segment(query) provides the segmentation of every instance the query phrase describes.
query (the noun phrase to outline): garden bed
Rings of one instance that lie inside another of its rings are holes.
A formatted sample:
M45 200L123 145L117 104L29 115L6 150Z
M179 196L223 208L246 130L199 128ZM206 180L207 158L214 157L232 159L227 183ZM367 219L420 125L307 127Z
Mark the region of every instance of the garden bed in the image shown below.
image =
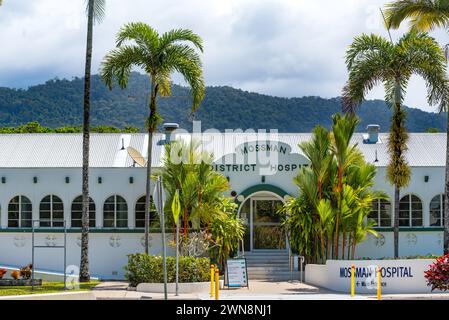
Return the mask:
M36 286L42 286L42 279L35 279L34 281L30 279L24 280L26 279L1 279L0 282L0 287L15 287Z

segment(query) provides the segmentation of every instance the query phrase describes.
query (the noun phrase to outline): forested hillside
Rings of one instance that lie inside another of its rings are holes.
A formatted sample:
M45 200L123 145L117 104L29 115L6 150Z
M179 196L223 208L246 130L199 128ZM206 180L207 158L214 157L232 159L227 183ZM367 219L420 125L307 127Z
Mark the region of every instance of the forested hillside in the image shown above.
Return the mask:
M316 124L330 126L332 114L340 111L340 98L326 99L316 97L282 98L252 93L229 87L208 87L206 97L196 116L196 120L202 120L202 129L215 128L220 130L229 129L277 129L281 132L309 132ZM46 127L79 126L82 122L82 98L83 82L81 78L75 78L71 80L51 80L44 84L31 87L26 90L0 88L0 126L5 127L18 126L35 120ZM92 89L92 120L94 126L135 127L143 129L147 110L147 98L149 82L145 76L134 73L126 90L115 88L111 91L106 88L98 76L93 76ZM189 121L190 109L189 89L175 85L172 97L160 99L160 109L165 122L179 122L184 129L190 129L192 125ZM423 132L432 127L445 132L446 121L444 115L424 112L418 109L407 109L407 126L410 131ZM390 111L382 100L365 102L359 111L362 122L358 130L364 130L367 124L375 123L380 124L382 132L389 129Z

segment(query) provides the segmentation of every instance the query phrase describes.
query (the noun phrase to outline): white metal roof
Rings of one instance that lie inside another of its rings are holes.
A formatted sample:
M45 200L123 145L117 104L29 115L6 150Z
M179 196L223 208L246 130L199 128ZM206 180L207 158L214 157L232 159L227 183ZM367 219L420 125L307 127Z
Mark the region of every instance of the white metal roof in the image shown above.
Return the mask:
M82 166L82 134L5 134L0 136L0 168L76 168ZM130 146L141 152L143 156L147 157L148 136L144 134L91 134L91 141L90 166L100 168L110 168L131 167L133 163L132 159L128 156L126 148ZM301 153L298 144L311 138L311 133L280 133L273 136L259 135L255 133L207 133L193 138L201 138L204 148L213 153L216 159L228 154L235 152L236 147L246 142L271 140L283 142L291 146L293 153ZM411 133L408 148L407 157L410 167L444 167L446 156L446 134ZM387 149L388 133L379 133L380 143L374 144L364 144L364 133L356 133L353 138L353 143L357 143L360 149L364 154L367 161L374 162L377 151L378 166L386 166L388 159ZM165 136L161 134L156 134L153 143L153 154L152 167L160 167L162 155L163 157ZM191 134L181 134L177 137L187 140L191 138Z

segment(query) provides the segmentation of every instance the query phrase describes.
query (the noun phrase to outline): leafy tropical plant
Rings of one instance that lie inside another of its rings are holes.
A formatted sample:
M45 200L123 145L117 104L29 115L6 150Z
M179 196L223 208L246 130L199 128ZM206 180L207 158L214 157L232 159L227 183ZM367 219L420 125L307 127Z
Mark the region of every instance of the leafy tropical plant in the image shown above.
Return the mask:
M405 128L405 120L406 116L402 106L409 81L413 74L421 76L425 81L428 89L427 96L428 104L433 105L438 104L441 110L445 109L448 102L448 89L447 85L445 57L443 52L435 40L426 34L412 31L401 37L397 43L393 43L382 37L373 34L369 35L364 34L355 38L346 54L346 62L349 73L349 80L344 88L342 100L344 111L353 113L365 98L367 93L377 85L383 84L385 89L385 100L393 110L388 146L390 158L387 170L387 178L394 187L394 253L395 257L399 257L399 210L400 190L409 184L411 173L405 155L407 148L408 135Z
M244 234L244 225L242 219L238 218L237 206L232 199L226 198L221 198L221 210L224 214L214 215L210 229L212 236L212 241L214 245L211 249L211 255L213 262L214 260L219 267L220 265L220 270L224 270L224 266L227 258L231 256L232 253L237 251L239 242L243 240Z
M335 250L335 258L339 259L340 234L339 230L340 224L340 220L346 217L341 216L343 215L344 181L344 177L351 166L356 167L362 165L364 161L362 154L356 145L351 145L351 139L356 127L359 122L355 116L351 115L343 117L339 114L333 115L333 122L332 131L330 135L331 144L330 145L330 150L331 154L335 159L337 167L337 179L333 186L333 190L337 197L337 208L335 218L335 238L334 242ZM343 244L342 249L344 252L346 239L345 234L346 230L343 229Z
M441 27L447 31L449 27L449 0L402 0L392 2L386 5L386 20L387 28L393 28L397 29L405 20L410 19L410 25L411 29L421 31L426 31ZM447 155L446 160L445 183L444 230L444 250L445 254L449 254L449 116L447 119L447 147L446 151ZM448 108L446 103L440 104L438 108L440 112L447 112ZM441 68L441 57L437 62L436 68ZM445 53L447 58L449 45L445 45ZM447 100L447 96L443 96L442 99ZM428 69L432 69L433 66L430 64Z
M337 259L355 257L356 245L364 240L369 233L376 235L373 229L374 223L368 217L372 207L372 202L381 198L386 198L385 194L372 190L374 183L376 168L365 161L357 146L351 144L351 139L358 120L352 115L335 115L333 118L334 124L331 132L319 126L314 129L311 141L300 144L300 148L310 161L310 166L301 169L294 182L299 187L299 195L295 198L289 199L281 210L283 217L283 224L287 228L293 250L305 256L308 262L319 262L323 263L329 258Z
M432 291L436 290L449 291L449 255L445 255L436 259L436 260L425 273L425 277L427 281L427 285L432 287Z
M93 45L93 27L95 22L99 22L103 19L105 12L105 0L86 0L86 10L88 18L86 54L85 59L84 95L83 116L83 153L82 176L82 220L81 243L81 254L79 282L90 282L89 259L89 203L90 199L89 194L89 164L90 142L90 104L91 82L91 72Z
M244 232L243 221L237 217L237 206L231 198L225 198L222 194L230 188L229 183L225 176L212 169L213 154L202 150L200 144L196 141L187 142L180 140L176 140L166 145L163 161L163 168L161 174L165 189L168 195L167 202L172 204L179 190L179 205L183 222L183 236L182 240L183 254L190 254L186 248L197 248L199 244L204 243L201 239L209 241L211 255L221 267L228 256L238 248L238 244L243 238ZM203 230L199 233L189 234L189 224L195 230ZM205 237L196 237L203 234Z
M208 152L201 150L200 145L197 141L187 142L177 140L165 146L165 155L163 159L163 169L161 174L168 197L167 202L172 203L177 190L179 190L179 199L183 222L183 229L184 237L187 237L190 223L196 229L209 226L216 215L223 214L222 207L222 203L223 193L230 188L229 183L225 176L213 170L212 166L213 156Z
M132 254L128 256L128 263L125 267L125 277L130 283L134 287L141 283L164 283L163 273L163 258L159 256L152 256L145 254ZM179 283L208 282L210 278L210 258L199 257L180 256L179 259ZM167 257L167 277L169 283L174 283L176 278L176 262L175 257Z
M165 97L171 95L171 74L177 72L181 74L191 89L192 101L192 113L199 107L204 97L205 87L200 57L195 48L203 52L203 46L202 39L190 30L184 29L177 29L169 31L161 35L154 29L146 24L138 22L124 25L117 35L117 47L107 54L102 63L100 73L102 78L111 90L115 79L121 88L126 88L133 66L141 69L150 77L151 83L149 103L149 116L146 124L149 136L147 155L147 173L145 221L145 252L148 253L149 247L149 223L150 211L152 152L153 135L162 119L159 113L157 100L159 96Z

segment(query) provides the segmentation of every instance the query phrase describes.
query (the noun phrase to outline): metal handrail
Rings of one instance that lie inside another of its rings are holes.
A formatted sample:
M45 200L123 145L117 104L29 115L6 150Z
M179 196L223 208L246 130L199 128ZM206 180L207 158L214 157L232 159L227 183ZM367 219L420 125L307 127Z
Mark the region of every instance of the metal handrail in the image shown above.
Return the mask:
M305 258L304 256L300 256L298 257L299 259L300 277L300 283L304 283L304 270L303 265L304 267Z

